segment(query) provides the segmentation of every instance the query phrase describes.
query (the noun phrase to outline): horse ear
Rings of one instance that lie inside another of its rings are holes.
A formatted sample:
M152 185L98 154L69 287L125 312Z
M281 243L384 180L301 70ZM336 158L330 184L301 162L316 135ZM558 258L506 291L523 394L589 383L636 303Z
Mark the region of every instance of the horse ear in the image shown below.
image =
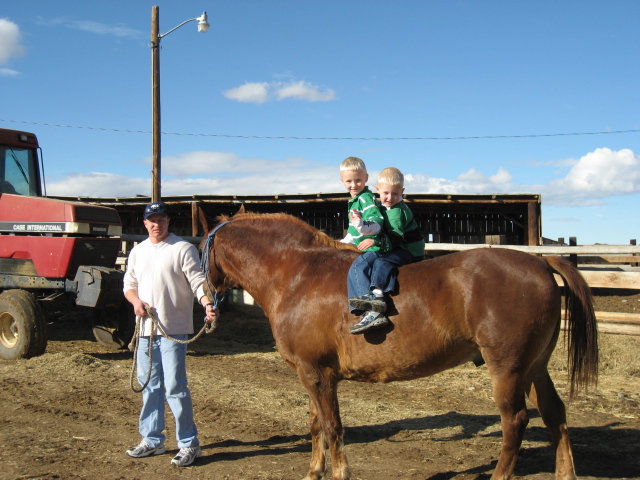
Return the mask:
M245 204L242 204L239 209L236 213L235 215L247 213L246 212L244 205Z
M198 216L203 229L203 231L205 235L209 232L208 221L204 212L202 208L198 208Z

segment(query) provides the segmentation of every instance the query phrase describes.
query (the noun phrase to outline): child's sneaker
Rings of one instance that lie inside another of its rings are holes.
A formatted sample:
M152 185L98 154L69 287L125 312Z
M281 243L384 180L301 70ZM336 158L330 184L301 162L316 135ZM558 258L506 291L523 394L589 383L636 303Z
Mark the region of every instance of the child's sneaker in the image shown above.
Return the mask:
M387 305L385 300L384 295L377 295L373 293L369 293L358 297L353 297L349 299L349 303L351 307L357 310L372 311L382 313L386 311Z
M359 334L371 329L381 328L388 324L389 322L388 318L379 312L368 311L363 314L361 319L358 323L351 327L350 333L355 334Z

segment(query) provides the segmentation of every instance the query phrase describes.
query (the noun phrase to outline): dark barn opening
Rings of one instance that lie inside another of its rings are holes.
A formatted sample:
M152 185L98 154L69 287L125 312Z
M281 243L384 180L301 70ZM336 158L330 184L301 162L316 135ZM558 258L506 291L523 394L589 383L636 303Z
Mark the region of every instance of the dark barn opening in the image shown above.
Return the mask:
M427 243L491 244L502 245L541 245L541 200L539 194L490 194L468 195L440 194L408 194L403 198L412 209ZM177 235L185 237L198 237L204 234L197 216L201 210L212 224L220 214L233 215L243 204L247 211L262 213L284 212L297 217L337 239L342 238L348 222L346 214L348 194L321 194L264 195L216 195L164 196L163 201L169 205L172 216L171 229ZM109 206L117 209L123 224L123 234L136 235L147 235L142 223L142 213L145 205L150 202L150 197L111 198L56 197L66 199Z

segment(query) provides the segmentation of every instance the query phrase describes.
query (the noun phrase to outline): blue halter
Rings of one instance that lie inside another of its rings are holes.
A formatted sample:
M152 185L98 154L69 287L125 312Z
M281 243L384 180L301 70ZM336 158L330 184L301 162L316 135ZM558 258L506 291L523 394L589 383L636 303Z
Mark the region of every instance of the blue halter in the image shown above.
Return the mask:
M204 245L202 257L200 266L205 276L207 283L207 285L213 294L213 306L214 310L218 308L218 304L223 301L226 295L226 291L222 296L219 295L217 289L210 284L207 272L209 271L210 261L210 253L213 247L215 235L219 229L226 225L230 221L225 221L217 226L209 233Z

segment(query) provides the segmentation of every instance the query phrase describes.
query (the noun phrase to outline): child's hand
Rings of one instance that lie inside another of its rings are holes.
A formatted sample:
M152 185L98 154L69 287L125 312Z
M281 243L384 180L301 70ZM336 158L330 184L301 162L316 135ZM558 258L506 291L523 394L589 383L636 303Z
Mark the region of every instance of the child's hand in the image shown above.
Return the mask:
M354 209L350 211L349 217L351 222L354 223L362 219L361 212L355 209Z
M358 249L362 251L372 247L375 245L375 241L372 239L367 238L360 242L358 246Z

